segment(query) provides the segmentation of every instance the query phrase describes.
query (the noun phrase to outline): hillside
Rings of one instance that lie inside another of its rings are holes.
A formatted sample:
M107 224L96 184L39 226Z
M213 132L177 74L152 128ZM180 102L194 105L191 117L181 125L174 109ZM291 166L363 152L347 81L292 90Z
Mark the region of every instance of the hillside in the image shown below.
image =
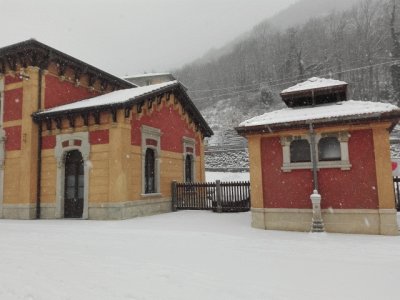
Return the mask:
M269 110L283 107L278 94L282 89L313 76L330 77L349 82L349 97L358 100L385 101L395 102L397 91L392 84L392 70L400 60L400 51L395 52L391 30L393 23L394 33L400 31L400 0L396 0L398 8L392 17L392 0L373 1L338 1L343 7L351 3L356 2L356 6L344 11L332 11L329 1L323 1L324 5L315 5L321 0L301 0L270 20L296 19L289 16L297 13L305 18L307 10L313 17L301 25L284 30L275 28L267 22L260 23L244 38L237 41L230 51L223 54L217 59L203 63L195 62L175 71L175 76L186 85L192 98L216 133L210 141L210 145L221 144L229 144L234 143L226 138L226 129L232 129L245 119Z
M237 44L247 39L255 32L257 27L270 26L278 30L285 30L290 27L297 26L303 24L310 19L326 15L334 11L336 12L340 12L350 8L362 0L338 0L334 1L318 0L300 0L257 25L254 29L240 35L230 42L220 48L212 48L201 57L193 62L195 64L202 64L211 62L221 57L221 56L229 54Z
M266 21L268 23L279 29L286 29L290 27L299 25L303 24L310 19L319 17L327 15L333 11L338 12L346 10L350 8L362 0L337 0L333 1L319 0L301 0L291 5L287 8L281 11Z

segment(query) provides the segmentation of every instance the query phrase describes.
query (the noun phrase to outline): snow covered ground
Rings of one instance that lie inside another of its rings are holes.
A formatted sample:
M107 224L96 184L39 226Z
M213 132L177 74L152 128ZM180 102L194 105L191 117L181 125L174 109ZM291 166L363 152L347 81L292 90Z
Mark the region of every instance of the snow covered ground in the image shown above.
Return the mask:
M399 299L398 283L400 276L400 237L297 233L258 230L250 227L250 213L222 214L199 211L181 211L168 214L122 221L46 220L0 220L0 299L38 299L42 300L71 299L256 299Z

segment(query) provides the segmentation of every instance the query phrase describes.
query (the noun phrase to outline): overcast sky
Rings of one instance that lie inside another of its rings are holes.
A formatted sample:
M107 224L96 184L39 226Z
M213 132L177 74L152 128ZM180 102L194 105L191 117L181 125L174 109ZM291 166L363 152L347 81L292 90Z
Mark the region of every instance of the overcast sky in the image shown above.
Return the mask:
M172 70L201 56L211 48L218 48L250 29L259 22L291 4L296 0L94 0L0 0L2 30L0 36L0 47L31 38L35 38L55 48L116 75L123 75L147 72L159 72Z

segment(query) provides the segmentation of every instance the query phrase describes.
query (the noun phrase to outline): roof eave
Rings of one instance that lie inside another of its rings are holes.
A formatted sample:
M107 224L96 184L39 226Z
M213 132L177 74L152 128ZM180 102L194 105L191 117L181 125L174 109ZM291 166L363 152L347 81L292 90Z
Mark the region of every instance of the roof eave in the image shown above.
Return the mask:
M23 52L28 52L31 50L46 51L49 56L50 60L64 59L64 60L68 61L71 66L84 69L91 73L107 80L111 82L117 83L121 88L131 88L136 86L128 81L127 81L84 62L61 51L51 47L38 41L34 39L30 39L25 41L17 43L1 48L0 49L0 58L3 56L7 56Z
M281 131L285 131L291 129L308 129L311 122L315 128L319 128L343 124L348 125L355 125L368 123L375 122L379 122L390 121L392 124L389 129L390 132L399 122L400 118L400 111L395 112L383 113L378 116L368 116L364 118L346 118L336 118L313 120L302 121L296 122L291 122L272 124L268 124L249 126L241 126L234 128L238 133L243 136L250 134L269 133L277 133Z
M349 85L346 83L345 84L335 85L324 87L313 88L301 90L285 92L281 92L280 95L282 97L289 97L293 96L297 94L305 94L309 93L313 91L316 92L321 91L325 91L335 89L345 88Z
M117 109L131 108L132 106L142 102L146 100L150 97L154 97L162 93L178 91L185 97L185 101L188 102L190 107L194 114L194 118L197 118L200 126L205 137L209 137L213 135L213 131L209 126L187 94L183 86L178 82L173 84L142 95L137 97L128 99L122 102L95 106L84 107L66 110L59 111L37 112L31 115L35 122L39 122L44 120L49 119L60 117L67 115L74 115L83 114L92 111L100 112L101 111L109 111Z

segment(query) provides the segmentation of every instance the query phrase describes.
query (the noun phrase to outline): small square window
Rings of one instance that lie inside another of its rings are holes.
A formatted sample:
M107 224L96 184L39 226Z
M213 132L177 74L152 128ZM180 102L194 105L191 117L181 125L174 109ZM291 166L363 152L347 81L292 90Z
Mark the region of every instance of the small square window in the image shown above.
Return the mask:
M325 137L321 138L318 144L318 156L320 161L340 161L341 159L341 154L340 143L337 137Z
M311 162L311 160L310 145L308 141L304 139L299 139L297 140L293 140L290 144L290 162L294 163L297 162Z
M351 166L349 159L348 141L350 136L349 132L341 132L337 133L330 133L316 134L315 138L316 142L315 148L316 152L317 168L339 168L342 170L350 170ZM291 136L281 137L281 141L283 157L282 171L289 172L293 170L304 169L312 169L310 135L303 135L301 136Z

